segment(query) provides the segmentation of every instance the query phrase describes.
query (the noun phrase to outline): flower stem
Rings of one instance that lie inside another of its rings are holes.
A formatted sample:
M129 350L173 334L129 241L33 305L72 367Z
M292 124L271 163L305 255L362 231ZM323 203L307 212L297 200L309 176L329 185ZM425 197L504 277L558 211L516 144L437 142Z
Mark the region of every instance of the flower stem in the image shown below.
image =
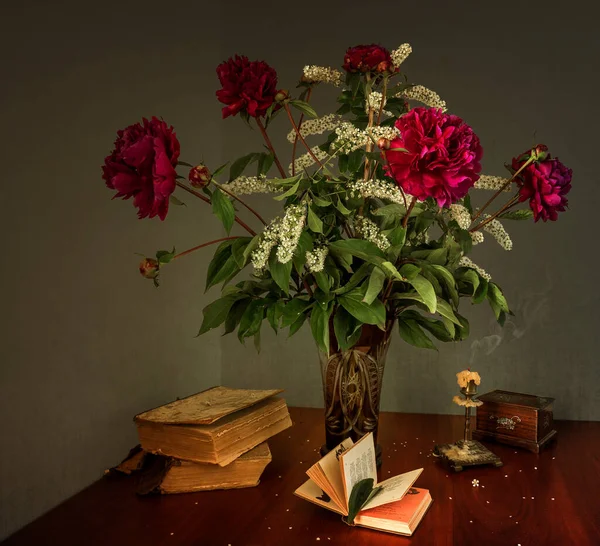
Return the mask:
M259 117L256 117L256 122L268 148L273 155L275 163L282 178L286 178L285 172L280 162L270 139L262 122Z
M292 176L295 176L295 160L298 137L298 134L296 134L294 139L292 151L292 163L291 161L292 169ZM310 87L307 92L306 97L306 102L309 103L312 91L312 87ZM300 131L304 118L304 114L302 113L298 123L298 128Z
M470 229L469 232L473 232L480 229L495 219L501 214L505 212L517 204L518 204L518 194L517 194L495 213L488 218L481 222L476 226Z
M369 129L373 126L374 118L374 110L370 104L369 100L369 96L366 97L367 104L369 107L368 115L368 119L367 134L369 133ZM363 177L365 181L368 179L369 173L369 158L365 156L365 163ZM366 144L366 152L369 153L372 151L373 143L369 137ZM366 77L367 82L371 81L370 80L370 76L367 72Z
M194 190L190 188L177 180L176 184L181 188L191 194L199 198L208 204L212 204L210 200L205 196ZM253 236L257 234L244 222L236 215L234 218L235 222L241 226Z
M284 108L293 127L295 131L297 136L306 148L309 154L315 162L322 168L324 168L324 166L318 158L314 154L311 149L306 142L304 138L300 132L294 120L290 109L288 104L284 104Z
M241 238L238 236L230 236L210 241L189 249L174 256L173 260L184 256L204 247L224 241L229 240Z
M417 200L414 196L406 212L406 214L404 218L403 217L402 226L404 228L406 228L410 215L411 212L415 205Z
M384 106L384 102L386 98L387 90L388 77L384 75L384 78L382 90L382 98L377 118L377 125L380 125L381 118Z
M211 182L221 191L225 193L230 196L241 204L257 217L265 226L266 222L261 216L261 215L237 196L225 188L220 184L214 180Z
M479 210L472 218L472 221L476 220L491 203L510 185L513 181L528 165L534 161L534 158L531 158L525 162L511 177Z

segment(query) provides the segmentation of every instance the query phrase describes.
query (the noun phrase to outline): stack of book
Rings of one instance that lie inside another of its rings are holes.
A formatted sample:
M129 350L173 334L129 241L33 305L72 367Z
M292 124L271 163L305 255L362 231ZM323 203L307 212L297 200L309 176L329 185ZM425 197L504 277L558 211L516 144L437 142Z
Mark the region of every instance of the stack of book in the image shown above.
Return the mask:
M251 487L258 484L260 476L271 459L271 454L266 440L291 426L291 421L285 400L277 396L282 390L255 390L235 389L219 386L141 413L135 416L140 445L132 450L126 459L114 469L127 474L140 470L139 493L177 493L216 489Z

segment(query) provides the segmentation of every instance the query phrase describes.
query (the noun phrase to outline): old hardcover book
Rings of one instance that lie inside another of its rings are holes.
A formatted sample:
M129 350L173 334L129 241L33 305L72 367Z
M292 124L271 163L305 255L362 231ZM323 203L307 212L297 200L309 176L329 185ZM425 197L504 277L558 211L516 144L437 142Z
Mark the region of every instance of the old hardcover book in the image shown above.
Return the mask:
M199 463L210 463L225 466L272 436L291 426L291 421L285 400L275 396L281 390L253 391L241 389L231 389L224 387L216 387L192 396L139 414L134 419L137 426L140 443L145 451Z
M354 444L351 439L346 439L307 471L310 479L296 490L295 494L307 500L344 516L348 516L351 494L356 484L372 478L376 493L369 496L354 519L354 525L405 535L412 535L432 502L432 498L427 490L412 487L423 469L414 470L377 483L376 458L373 437L370 432Z
M253 487L257 485L264 470L272 459L267 443L262 443L242 455L230 464L224 467L212 464L184 461L160 455L146 454L144 464L140 476L137 492L141 494L157 493L168 494L193 492L209 490Z

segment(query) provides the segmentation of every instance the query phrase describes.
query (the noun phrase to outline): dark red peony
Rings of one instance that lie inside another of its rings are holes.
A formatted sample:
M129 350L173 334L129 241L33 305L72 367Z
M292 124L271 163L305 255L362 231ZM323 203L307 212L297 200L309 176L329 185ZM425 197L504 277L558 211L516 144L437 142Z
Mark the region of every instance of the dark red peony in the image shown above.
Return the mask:
M349 72L378 72L393 71L393 66L390 53L386 48L375 44L369 45L361 45L348 48L345 55L343 68Z
M274 101L277 93L277 72L264 61L249 61L247 57L237 55L219 65L216 71L222 87L216 94L219 101L227 105L222 110L222 117L225 118L231 115L235 115L242 111L255 118L263 116Z
M567 195L571 188L572 170L568 168L556 158L552 158L550 154L545 153L546 147L542 145L512 160L512 168L515 172L519 170L531 156L535 157L534 161L527 165L516 178L519 188L519 202L528 200L536 222L541 219L545 222L549 220L557 221L558 213L564 211L568 205ZM541 149L544 153L536 153Z
M140 262L139 268L140 274L146 278L151 279L156 278L159 272L159 264L157 260L150 258L146 258Z
M153 117L150 121L144 118L142 124L137 123L117 132L115 147L111 154L105 158L103 169L103 178L109 188L117 191L114 197L121 197L125 199L134 198L134 206L138 208L138 218L159 216L163 221L168 211L169 199L176 186L176 166L180 151L180 146L173 129L162 120Z
M395 124L401 135L391 142L390 149L385 154L389 164L385 170L404 191L423 201L430 197L435 199L440 207L447 207L464 197L478 179L481 168L480 162L483 152L479 139L472 129L457 116L443 113L440 109L417 107L398 119ZM405 148L406 152L392 150L396 148Z

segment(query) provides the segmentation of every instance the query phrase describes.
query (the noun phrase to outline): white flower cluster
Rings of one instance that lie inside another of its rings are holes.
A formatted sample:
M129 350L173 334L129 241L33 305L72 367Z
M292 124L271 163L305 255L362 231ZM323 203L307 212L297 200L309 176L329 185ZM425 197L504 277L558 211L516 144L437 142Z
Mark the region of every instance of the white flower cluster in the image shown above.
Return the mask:
M296 248L303 229L306 217L306 205L290 205L286 210L283 218L277 217L270 222L263 232L257 247L251 254L251 260L255 270L261 271L267 266L270 254L273 248L277 245L276 255L279 262L286 263L290 261Z
M271 251L276 244L279 236L281 221L281 217L276 217L267 225L261 237L257 247L251 254L251 261L255 270L259 272L263 270L267 265Z
M315 119L305 120L300 127L300 133L305 139L307 136L321 134L325 132L334 130L340 123L342 118L336 114L328 114L328 115ZM292 130L287 134L287 139L291 144L296 140L296 130Z
M447 112L447 107L446 102L442 100L438 94L431 90L421 85L417 85L408 89L407 89L400 94L407 98L417 101L434 108L441 108L443 112Z
M510 179L498 176L486 175L481 175L479 179L474 183L474 188L479 189L496 191L501 189ZM507 192L511 191L511 184L508 184L504 190Z
M391 52L391 59L394 67L398 68L406 59L412 52L412 47L407 43L403 43L396 49Z
M358 216L355 221L355 226L357 234L361 235L364 239L373 243L382 250L386 250L390 245L390 243L386 236L382 233L376 224L368 218L362 216Z
M468 210L463 205L457 204L452 204L450 207L450 217L457 222L460 228L465 230L468 229L471 223L471 216Z
M306 207L303 203L302 205L292 205L286 208L285 214L279 229L279 243L276 252L277 259L281 263L288 263L292 258L303 230L306 218Z
M343 81L343 75L341 71L332 68L313 65L306 65L303 71L305 81L313 83L321 82L328 83L338 86L342 85Z
M484 239L484 234L480 231L475 231L470 233L471 238L472 240L472 244L475 245L482 243L483 243Z
M476 264L469 258L466 256L462 256L458 264L459 267L467 267L473 269L483 278L487 280L491 280L491 275L482 268Z
M511 239L501 222L494 218L492 221L486 224L483 228L483 230L491 234L502 248L508 251L512 250L513 244ZM489 215L485 215L486 219L490 217Z
M294 162L295 170L292 169L292 165L290 162L288 169L291 175L293 171L297 174L302 170L311 166L316 162L308 152L298 157ZM315 156L322 162L328 158L329 154L320 149L319 146L315 146L310 149Z
M319 272L323 270L325 262L326 257L329 251L327 246L322 246L314 249L314 250L306 252L306 267L309 272Z
M273 193L283 191L262 175L261 177L247 176L241 176L235 179L231 183L222 184L221 187L235 195L247 195L261 193Z
M349 153L364 146L369 142L375 141L375 144L381 137L393 141L400 133L396 127L376 126L362 130L358 128L349 122L342 122L335 130L337 137L332 146L340 153Z
M372 91L369 96L367 100L365 106L365 110L367 114L370 108L373 108L375 113L378 114L383 100L383 105L385 108L386 100L380 92L376 91ZM391 117L392 113L383 109L381 114Z
M404 206L405 202L401 190L395 185L383 180L374 179L366 181L362 180L351 182L347 185L351 197L377 198L399 204ZM409 194L405 194L408 203L412 198Z

